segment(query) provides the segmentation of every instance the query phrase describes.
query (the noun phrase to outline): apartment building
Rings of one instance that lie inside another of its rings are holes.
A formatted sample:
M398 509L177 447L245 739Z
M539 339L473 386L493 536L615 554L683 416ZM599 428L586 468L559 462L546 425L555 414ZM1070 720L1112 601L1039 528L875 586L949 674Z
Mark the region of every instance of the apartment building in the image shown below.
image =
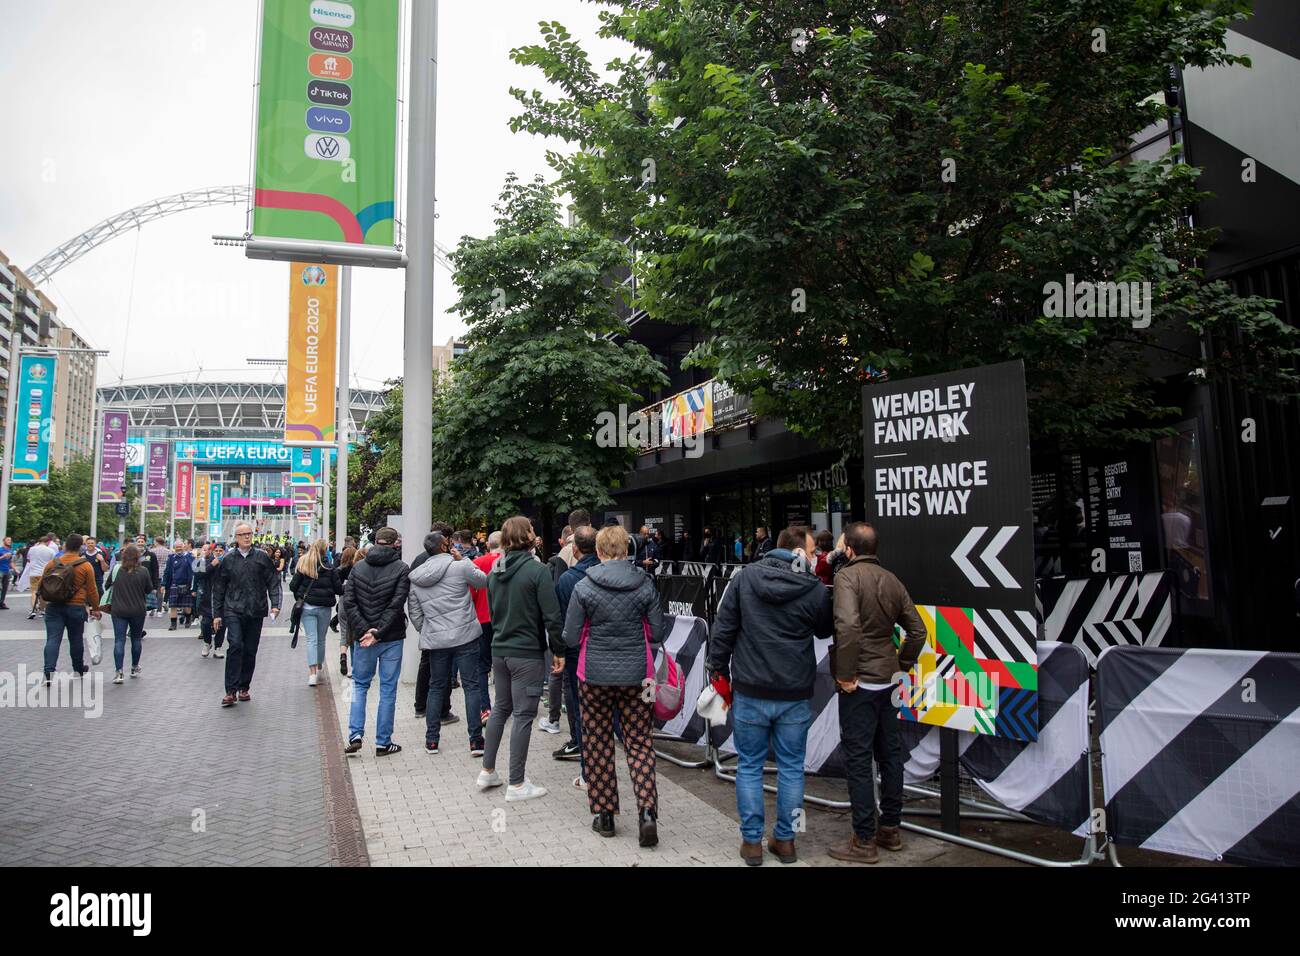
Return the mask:
M82 337L59 319L57 306L0 250L0 436L6 424L10 382L18 376L16 357L19 349L32 350L41 348L86 349L90 347ZM95 356L64 354L59 359L53 408L54 427L50 458L52 466L62 468L75 459L93 456L96 361Z

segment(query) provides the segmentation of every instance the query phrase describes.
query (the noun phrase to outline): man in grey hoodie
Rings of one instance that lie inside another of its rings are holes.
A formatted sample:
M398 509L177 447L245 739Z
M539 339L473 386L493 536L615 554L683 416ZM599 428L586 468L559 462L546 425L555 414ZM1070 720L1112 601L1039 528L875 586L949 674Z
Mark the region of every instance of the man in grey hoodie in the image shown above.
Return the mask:
M479 680L479 638L481 633L470 590L485 587L487 575L449 545L448 537L435 532L428 539L430 557L410 572L409 618L418 631L421 651L429 654L429 688L425 707L426 733L425 753L432 755L440 753L440 732L444 703L451 691L451 676L454 669L460 673L466 704L471 756L483 756L484 743L480 721L481 703Z

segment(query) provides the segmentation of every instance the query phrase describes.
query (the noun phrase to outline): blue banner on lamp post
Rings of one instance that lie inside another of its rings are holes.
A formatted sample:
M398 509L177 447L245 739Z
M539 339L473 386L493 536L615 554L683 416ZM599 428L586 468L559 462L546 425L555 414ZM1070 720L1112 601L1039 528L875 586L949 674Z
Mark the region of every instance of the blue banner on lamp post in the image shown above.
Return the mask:
M49 480L49 464L53 427L53 402L57 356L23 355L18 377L19 391L17 404L13 446L11 450L11 484L46 484Z

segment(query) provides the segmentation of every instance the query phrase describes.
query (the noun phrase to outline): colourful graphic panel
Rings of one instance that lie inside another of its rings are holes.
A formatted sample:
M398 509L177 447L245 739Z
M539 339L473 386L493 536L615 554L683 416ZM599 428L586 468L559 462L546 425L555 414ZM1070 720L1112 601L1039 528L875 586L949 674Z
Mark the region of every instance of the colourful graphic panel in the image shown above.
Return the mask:
M1035 625L1031 612L1027 619L1013 613L931 605L916 607L927 630L927 642L903 692L899 718L937 726L1028 741L1037 740L1037 665L1024 657L1023 648Z

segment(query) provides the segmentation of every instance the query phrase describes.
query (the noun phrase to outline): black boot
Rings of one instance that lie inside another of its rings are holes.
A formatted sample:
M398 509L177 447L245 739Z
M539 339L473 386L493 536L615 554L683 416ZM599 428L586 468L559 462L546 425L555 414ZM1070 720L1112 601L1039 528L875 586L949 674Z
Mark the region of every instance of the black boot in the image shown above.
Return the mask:
M639 815L639 845L644 848L653 847L658 844L657 825L657 814L655 810L643 809Z
M177 630L177 619L172 619L169 626L168 630L173 631Z
M592 828L594 832L603 837L613 837L615 833L614 813L607 811L601 811L594 817Z

